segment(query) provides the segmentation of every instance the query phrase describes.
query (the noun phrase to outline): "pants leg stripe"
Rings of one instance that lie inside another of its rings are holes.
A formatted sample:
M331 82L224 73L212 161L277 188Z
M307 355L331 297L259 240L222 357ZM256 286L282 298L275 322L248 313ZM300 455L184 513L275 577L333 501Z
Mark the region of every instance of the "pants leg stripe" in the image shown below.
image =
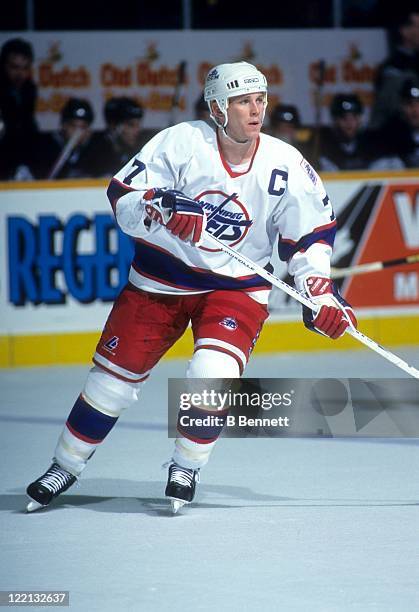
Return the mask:
M97 352L96 351L93 358L93 362L100 367L108 371L115 376L119 378L128 382L141 382L147 379L150 373L150 370L140 374L132 372L113 363L107 359Z
M214 350L219 350L235 357L239 364L241 370L243 370L247 363L247 359L244 353L240 349L233 345L224 341L218 339L210 338L200 338L195 344L195 351L201 348L213 349Z

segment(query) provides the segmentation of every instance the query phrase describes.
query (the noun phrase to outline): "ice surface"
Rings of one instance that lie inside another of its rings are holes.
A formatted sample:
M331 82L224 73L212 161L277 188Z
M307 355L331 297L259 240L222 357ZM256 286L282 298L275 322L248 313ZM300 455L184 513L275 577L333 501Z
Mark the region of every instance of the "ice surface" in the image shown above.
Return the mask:
M0 543L1 557L0 590L70 590L70 609L81 612L158 611L184 612L224 610L304 612L376 611L415 611L419 609L419 560L417 538L419 531L419 447L415 440L259 439L221 439L202 475L195 503L173 516L163 494L167 474L160 465L171 456L172 443L166 434L167 377L184 377L185 361L162 361L144 388L142 401L127 411L88 466L79 485L72 488L46 510L26 515L26 485L48 467L61 428L88 371L83 367L51 367L1 371L0 446L1 450L0 515ZM400 377L404 374L368 350L351 353L293 354L253 358L245 375L252 377ZM419 363L418 350L395 351L417 367Z

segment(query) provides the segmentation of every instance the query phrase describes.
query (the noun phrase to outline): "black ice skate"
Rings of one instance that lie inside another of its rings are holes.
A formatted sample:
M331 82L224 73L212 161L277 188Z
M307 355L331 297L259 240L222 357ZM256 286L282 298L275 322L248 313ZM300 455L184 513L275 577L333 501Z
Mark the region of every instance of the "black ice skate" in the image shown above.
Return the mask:
M47 471L40 477L29 485L26 491L31 500L26 508L27 512L31 512L43 507L48 506L53 499L65 491L76 482L77 478L72 474L60 467L57 463L53 463Z
M182 467L175 463L170 463L169 468L168 478L165 495L171 499L172 512L175 513L184 505L193 501L195 493L196 483L199 482L199 470L190 469Z

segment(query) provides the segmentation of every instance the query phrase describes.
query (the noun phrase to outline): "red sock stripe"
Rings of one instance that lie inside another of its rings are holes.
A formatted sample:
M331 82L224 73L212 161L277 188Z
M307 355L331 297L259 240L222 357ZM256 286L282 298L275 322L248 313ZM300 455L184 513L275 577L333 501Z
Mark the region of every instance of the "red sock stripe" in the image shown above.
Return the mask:
M67 421L66 426L71 433L77 438L85 442L92 444L100 444L102 440L96 440L82 434L71 427Z
M209 444L217 440L218 436L212 439L201 439L197 437L187 434L186 434L184 430L180 430L178 429L179 434L183 437L189 440L199 444Z

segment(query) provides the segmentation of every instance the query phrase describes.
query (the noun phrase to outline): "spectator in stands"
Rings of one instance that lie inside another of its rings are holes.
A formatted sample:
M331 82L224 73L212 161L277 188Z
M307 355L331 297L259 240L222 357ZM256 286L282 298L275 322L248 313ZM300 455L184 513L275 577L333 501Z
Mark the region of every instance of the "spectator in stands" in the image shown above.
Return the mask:
M294 146L302 153L304 157L311 161L312 155L312 137L310 131L302 128L300 118L299 112L296 106L289 104L277 104L270 113L269 129L269 133L273 136L278 138Z
M318 164L321 171L357 170L369 168L376 156L376 141L372 134L363 127L363 105L357 94L345 93L338 93L333 98L329 109L333 124L322 128L320 134L320 151Z
M417 8L405 10L398 19L394 33L395 39L395 47L389 56L380 66L377 73L375 85L375 102L372 110L370 124L371 128L376 129L380 128L386 121L399 107L401 89L406 82L412 80L419 84L419 4L415 4Z
M298 110L295 106L287 104L277 104L270 114L270 132L272 136L279 138L284 141L294 145L297 139L297 131L300 126L300 119Z
M30 43L20 38L14 38L7 41L3 46L0 53L0 118L3 124L3 129L0 138L0 179L4 180L23 179L32 179L32 164L37 143L38 129L35 117L35 112L37 96L37 89L31 74L34 56Z
M413 81L407 81L403 86L400 95L401 99L398 110L383 126L380 132L380 140L382 147L382 157L377 160L375 167L379 167L395 169L404 168L419 168L419 86Z
M63 108L60 115L60 129L53 133L44 135L41 141L39 158L37 170L37 178L84 178L100 176L97 171L97 157L100 151L98 140L91 128L94 118L94 113L91 105L87 100L76 98L69 98Z
M96 171L98 176L113 176L117 170L126 164L150 138L149 134L142 129L143 109L133 98L125 97L115 97L108 100L104 107L104 117L107 129L100 135L100 150L98 154Z

